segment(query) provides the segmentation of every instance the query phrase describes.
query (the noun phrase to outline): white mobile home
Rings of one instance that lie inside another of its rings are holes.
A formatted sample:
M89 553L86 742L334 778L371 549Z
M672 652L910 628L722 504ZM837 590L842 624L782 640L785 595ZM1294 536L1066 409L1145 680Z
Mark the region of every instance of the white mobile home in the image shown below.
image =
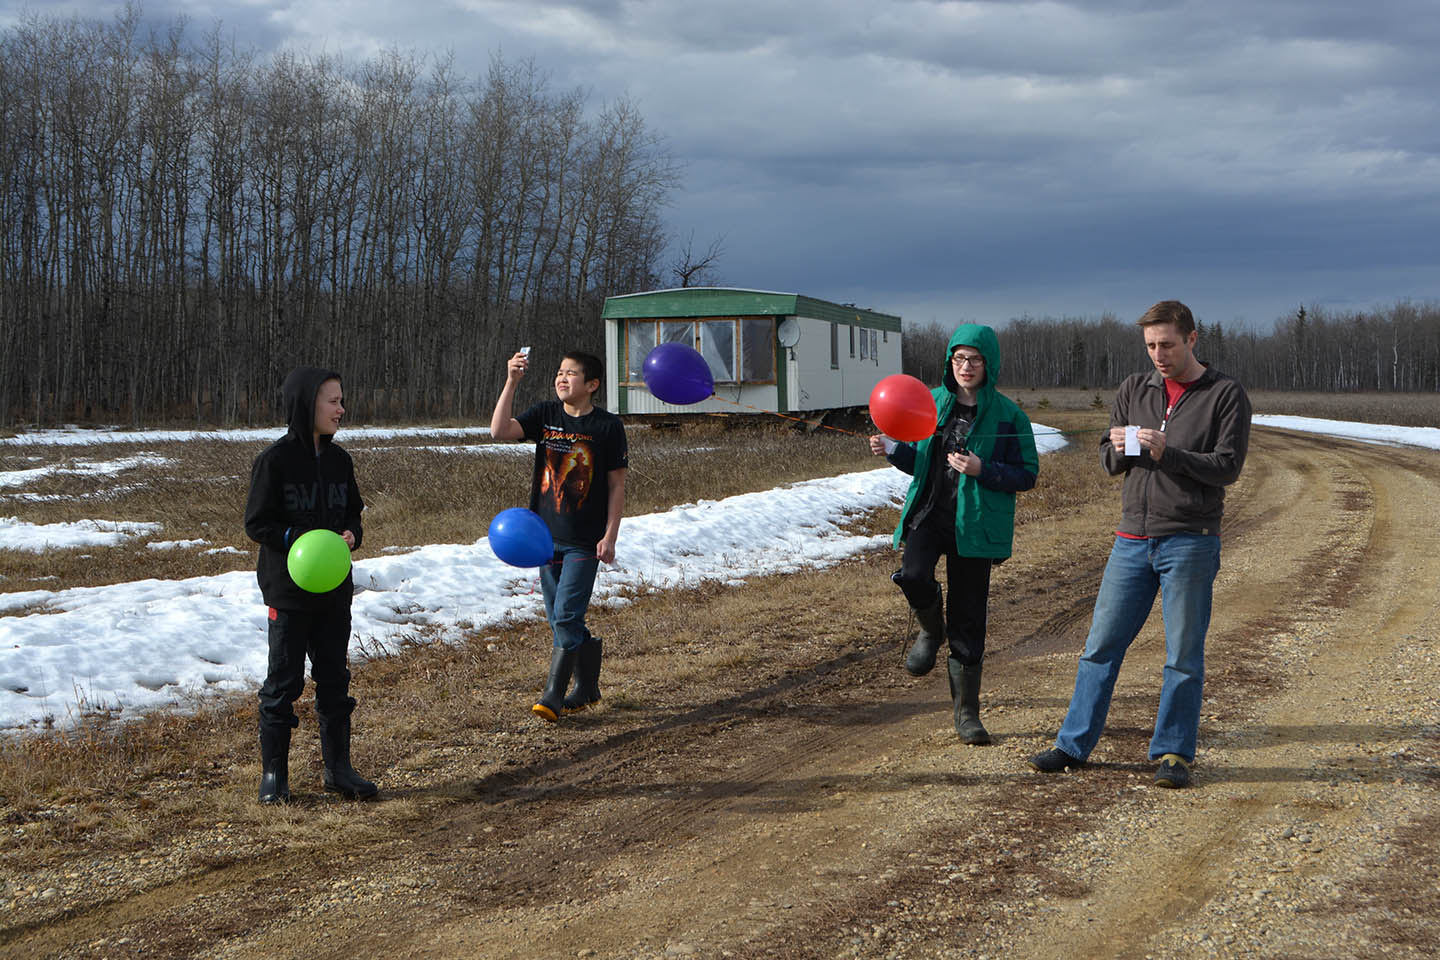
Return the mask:
M605 395L613 412L621 414L697 412L799 412L866 405L876 382L901 370L901 317L794 294L731 288L694 287L653 291L607 298L604 308L606 355ZM694 347L706 360L715 384L715 396L694 405L676 406L659 400L647 389L642 376L644 359L657 344L680 341Z

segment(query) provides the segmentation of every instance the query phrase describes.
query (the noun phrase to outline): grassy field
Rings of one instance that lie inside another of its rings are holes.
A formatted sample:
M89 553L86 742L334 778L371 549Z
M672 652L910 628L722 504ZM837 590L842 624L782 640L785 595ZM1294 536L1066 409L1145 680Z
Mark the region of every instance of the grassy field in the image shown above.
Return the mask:
M73 729L0 739L0 820L26 825L15 855L22 860L59 856L72 844L125 848L197 822L253 817L254 701L250 694L198 700L184 710L159 712L118 725L92 719ZM253 567L253 552L240 524L251 461L261 444L205 441L144 446L153 461L107 478L79 472L47 475L37 488L7 487L0 513L37 523L84 519L160 521L155 540L204 539L207 547L154 551L137 541L118 547L26 553L0 549L0 591L197 576ZM880 466L859 435L823 429L810 432L774 418L696 420L668 430L632 426L628 514L645 514L679 504L769 488L781 483ZM414 643L399 654L356 664L354 691L363 706L367 760L383 768L403 763L405 745L434 738L436 721L496 730L497 720L471 691L500 689L524 696L536 683L537 651L548 645L543 623L508 631L481 630L457 644ZM482 536L496 511L525 502L531 459L523 452L465 452L450 440L413 438L347 442L343 428L339 438L352 451L367 504L365 553L421 544L471 542ZM606 634L632 638L639 663L648 645L678 634L704 639L703 654L683 660L684 677L646 676L641 668L610 709L644 709L647 685L701 678L710 670L762 669L777 653L722 620L680 616L694 606L684 595L666 594L602 613ZM1093 440L1105 424L1107 399L1085 391L1026 391L1017 395L1035 420L1073 434L1067 450L1044 457L1038 488L1020 498L1021 527L1065 515L1077 505L1116 495L1116 483L1096 469ZM136 446L0 449L0 472L135 456ZM762 597L768 610L804 605L802 577L767 579ZM1258 396L1259 411L1339 417L1326 396L1303 403L1291 395L1283 406ZM1389 404L1420 411L1425 405L1409 397L1376 401L1365 411L1386 422L1406 422ZM884 510L863 523L874 532L890 530L895 511ZM873 579L875 561L861 561L852 575ZM104 801L116 795L141 798L119 810ZM210 788L154 791L145 787L158 783ZM229 545L244 555L203 553ZM386 815L404 817L403 803Z
M1406 426L1440 427L1440 393L1341 393L1319 392L1251 391L1250 396L1255 414L1300 416ZM1032 416L1043 420L1046 412L1052 410L1108 409L1113 390L1100 392L1075 389L1017 390L1013 395Z
M133 810L119 817L85 798L126 792L155 779L196 783L226 781L254 761L254 701L245 695L198 700L185 710L156 713L118 725L90 719L77 728L0 740L0 816L22 817L41 809L66 811L40 820L25 833L32 853L59 848L83 835L88 843L134 843L142 817L150 831L167 822L183 825L196 815L193 792L165 793L165 817ZM45 480L45 500L17 500L15 487L1 511L35 523L82 519L161 520L163 531L123 546L32 553L0 550L0 588L7 590L114 583L150 577L177 578L253 568L253 549L239 526L255 444L208 442L146 445L146 453L164 461L103 478L74 473ZM774 419L695 421L673 429L632 428L627 514L651 513L677 504L769 488L786 482L879 467L861 436L824 429L811 432ZM425 438L348 442L367 501L365 555L393 546L472 541L485 535L489 519L502 508L525 503L531 458L523 453L479 453L433 450ZM364 705L366 728L379 744L425 740L427 720L465 703L455 722L490 725L464 691L497 685L524 691L535 683L533 656L496 657L491 649L533 652L546 646L543 623L510 632L481 631L457 645L414 644L402 654L356 665L354 692ZM1112 486L1095 468L1088 435L1064 452L1045 457L1039 487L1021 499L1019 523L1031 523L1107 492ZM664 596L605 613L610 632L637 637L667 634L686 602L682 596ZM135 455L134 447L0 449L0 471ZM730 665L765 660L743 637L728 636L706 647ZM1096 411L1057 409L1042 421L1064 430L1093 431L1104 421ZM249 785L205 799L203 816L232 817L249 799ZM145 548L144 540L204 539L208 546L157 551ZM885 509L862 523L873 533L892 529L895 511ZM723 624L687 621L685 629L695 635L725 633ZM784 577L767 586L767 603L786 604ZM203 553L216 546L234 546L246 555ZM703 671L710 659L689 661L685 669Z
M264 443L205 440L199 442L73 447L0 447L0 472L56 467L64 472L48 474L34 486L0 489L0 514L39 524L90 519L162 522L161 532L117 546L32 553L0 550L0 592L51 586L88 586L153 577L178 578L254 568L253 546L241 526L251 464ZM353 456L365 505L365 556L388 546L402 547L436 543L470 543L485 535L490 519L502 509L527 504L532 447L515 447L513 452L495 452L482 435L457 443L449 438L413 437L347 441L343 427L338 439ZM713 419L664 430L632 425L627 514L636 515L664 510L676 504L724 497L787 482L876 467L862 438L826 429L810 433L773 419L736 421ZM143 451L147 462L113 476L84 471L85 464L131 458ZM146 541L205 540L203 548L149 550ZM247 555L205 552L229 546Z
M1329 419L1409 426L1440 427L1440 393L1298 393L1267 391L1250 394L1256 414L1303 416Z

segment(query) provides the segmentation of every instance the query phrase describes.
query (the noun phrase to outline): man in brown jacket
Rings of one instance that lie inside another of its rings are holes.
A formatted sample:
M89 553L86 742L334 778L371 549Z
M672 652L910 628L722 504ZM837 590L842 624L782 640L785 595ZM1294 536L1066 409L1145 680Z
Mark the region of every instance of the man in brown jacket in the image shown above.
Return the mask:
M1112 693L1126 651L1148 618L1157 592L1161 594L1167 648L1162 687L1149 758L1159 763L1154 782L1161 787L1187 787L1195 755L1204 671L1204 642L1210 620L1213 584L1219 569L1224 487L1239 478L1248 447L1252 407L1240 383L1200 362L1193 353L1198 337L1191 311L1179 301L1162 301L1152 306L1139 320L1154 372L1129 376L1116 393L1109 430L1100 440L1101 463L1111 475L1123 473L1121 520L1098 594L1069 709L1053 748L1029 759L1030 766L1045 773L1083 766L1102 734Z

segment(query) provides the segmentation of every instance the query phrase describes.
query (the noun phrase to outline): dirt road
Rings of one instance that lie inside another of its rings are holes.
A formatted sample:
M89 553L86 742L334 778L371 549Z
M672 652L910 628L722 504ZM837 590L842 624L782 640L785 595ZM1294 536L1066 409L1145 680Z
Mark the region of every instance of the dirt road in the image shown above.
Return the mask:
M657 631L683 632L686 616L728 619L736 632L793 653L758 673L695 653L657 671L617 654L606 706L558 727L435 738L383 778L386 800L362 809L326 802L275 813L259 833L223 823L148 855L63 865L31 882L55 890L48 906L0 911L0 956L406 957L1433 957L1440 935L1440 563L1434 528L1440 501L1440 455L1257 430L1245 478L1230 493L1194 789L1155 790L1145 753L1164 658L1158 611L1127 659L1104 738L1086 770L1048 777L1030 772L1023 759L1048 745L1065 709L1116 509L1113 499L1088 505L1061 522L1022 529L1016 557L995 571L984 713L996 745L964 748L952 736L943 668L916 681L898 667L905 624L886 555L789 580L783 606L769 604L766 583L694 595L690 611L654 610Z

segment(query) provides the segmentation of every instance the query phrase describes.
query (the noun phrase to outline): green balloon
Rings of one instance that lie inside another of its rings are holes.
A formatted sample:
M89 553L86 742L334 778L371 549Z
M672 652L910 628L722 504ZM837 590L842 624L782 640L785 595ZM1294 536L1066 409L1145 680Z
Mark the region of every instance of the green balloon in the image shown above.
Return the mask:
M351 568L350 550L345 540L338 534L330 530L316 529L304 533L293 542L287 558L287 568L292 579L300 588L313 593L327 593L343 583Z

